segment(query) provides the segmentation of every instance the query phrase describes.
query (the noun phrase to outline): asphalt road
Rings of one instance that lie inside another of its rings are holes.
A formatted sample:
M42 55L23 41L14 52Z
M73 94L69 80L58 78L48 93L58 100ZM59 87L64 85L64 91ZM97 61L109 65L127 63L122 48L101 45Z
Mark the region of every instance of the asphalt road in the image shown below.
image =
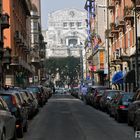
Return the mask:
M112 118L107 115L107 114L97 110L90 106L86 105L81 101L78 99L76 99L69 95L54 95L46 104L40 111L38 115L31 121L29 123L29 128L27 133L25 133L24 138L20 139L21 140L136 140L133 129L126 124L124 123L118 123Z

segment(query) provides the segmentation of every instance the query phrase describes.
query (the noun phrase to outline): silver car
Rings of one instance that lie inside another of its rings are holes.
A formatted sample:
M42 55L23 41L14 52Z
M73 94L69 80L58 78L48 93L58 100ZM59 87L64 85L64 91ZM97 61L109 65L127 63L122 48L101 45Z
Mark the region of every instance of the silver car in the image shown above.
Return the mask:
M7 105L0 96L0 140L16 140L16 121L15 117L10 113L12 112L9 112Z

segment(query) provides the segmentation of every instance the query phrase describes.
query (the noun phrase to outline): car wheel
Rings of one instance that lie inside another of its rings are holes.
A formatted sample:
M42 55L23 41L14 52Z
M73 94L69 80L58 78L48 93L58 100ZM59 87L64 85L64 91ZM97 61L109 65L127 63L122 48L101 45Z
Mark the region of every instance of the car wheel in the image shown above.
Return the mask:
M127 122L130 127L131 125L132 127L133 123L129 118L129 116Z
M23 138L23 127L22 127L20 128L19 128L17 133L18 137L19 138Z
M6 140L6 137L4 132L2 132L1 138L2 140Z
M28 128L28 122L26 122L26 124L23 129L24 132L27 132Z
M117 122L121 123L119 122L121 122L121 118L119 114L117 112L116 117Z
M139 131L140 129L138 127L138 122L136 117L134 117L134 124L133 122L134 131Z

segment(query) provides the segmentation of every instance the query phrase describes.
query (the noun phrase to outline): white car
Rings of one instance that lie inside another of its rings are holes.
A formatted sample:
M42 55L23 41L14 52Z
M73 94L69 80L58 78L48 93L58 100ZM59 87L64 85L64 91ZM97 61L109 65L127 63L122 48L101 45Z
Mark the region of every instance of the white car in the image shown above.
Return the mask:
M0 140L16 140L16 118L10 113L12 112L9 112L7 105L0 96Z

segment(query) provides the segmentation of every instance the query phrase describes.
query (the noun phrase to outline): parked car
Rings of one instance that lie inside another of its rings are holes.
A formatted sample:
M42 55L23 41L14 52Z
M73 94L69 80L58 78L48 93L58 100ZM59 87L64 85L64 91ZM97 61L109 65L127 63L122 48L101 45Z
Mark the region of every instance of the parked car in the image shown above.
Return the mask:
M33 102L32 102L35 109L35 113L38 113L39 109L38 101L37 100L35 96L31 91L30 94L30 95L33 100Z
M80 93L79 87L75 87L71 89L71 95L77 98L78 98L79 91Z
M113 115L118 122L127 121L128 110L128 106L129 106L131 99L132 101L133 93L125 92L121 91L117 93L116 96L115 95L111 102L110 109L110 113L112 117Z
M47 101L49 97L49 93L47 89L47 88L41 85L38 86L42 95L42 101L44 106Z
M140 131L140 108L138 109L137 109L135 113L134 123L133 127L134 125L134 130L136 131Z
M129 105L128 112L128 125L133 125L134 121L135 115L136 110L140 108L140 89L138 89L134 95L131 101L131 104Z
M44 96L42 92L38 86L30 86L32 87L27 87L26 89L32 92L36 97L38 101L38 104L42 107L44 104Z
M9 110L7 105L4 100L0 97L0 140L16 140L16 118L13 116Z
M92 101L92 104L95 108L100 109L100 100L103 95L103 94L105 91L105 89L99 89L98 92L98 94L96 94Z
M24 137L23 136L23 132L26 132L28 128L28 120L27 120L28 118L27 109L24 104L24 101L19 92L20 91L11 90L9 91L7 91L3 92L5 91L0 92L0 97L4 98L3 99L7 104L9 109L13 116L14 115L16 118L16 128L17 136L20 138Z
M36 109L34 105L36 104L33 103L33 99L30 94L30 91L26 90L22 90L18 92L21 94L21 95L24 101L24 105L27 109L28 113L28 119L30 119L35 115L36 111Z
M94 91L95 90L93 86L89 86L87 87L87 91L86 93L85 96L82 95L82 98L85 103L91 105L91 98L93 96L94 93ZM83 94L83 93L82 93Z
M105 86L92 86L93 90L93 94L91 94L90 99L91 105L95 106L96 108L96 102L95 104L96 100L95 98L97 95L97 101L98 99L97 103L100 99L101 98L101 94L103 93L103 90L107 90L109 88ZM94 101L94 99L95 99L95 100Z
M103 94L99 102L101 103L99 103L100 105L100 109L104 111L107 111L108 107L107 108L108 103L112 98L118 90L106 89L108 90L104 90Z

